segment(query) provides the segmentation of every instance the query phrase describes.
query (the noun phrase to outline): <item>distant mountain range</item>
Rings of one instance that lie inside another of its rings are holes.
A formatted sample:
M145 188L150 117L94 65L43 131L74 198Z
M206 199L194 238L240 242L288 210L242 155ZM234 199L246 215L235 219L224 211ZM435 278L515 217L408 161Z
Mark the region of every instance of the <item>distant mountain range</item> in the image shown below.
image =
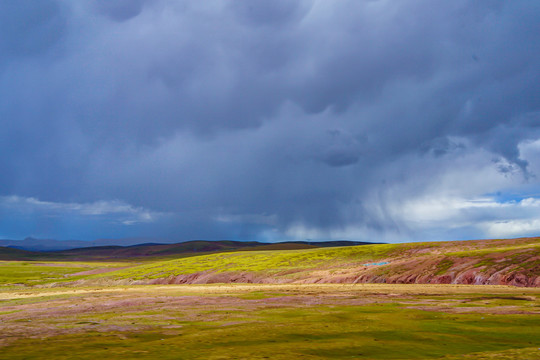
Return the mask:
M106 239L99 239L91 241L75 240L36 239L36 238L29 237L22 240L0 240L0 246L34 251L57 251L77 248L101 246L128 246L146 243L172 243L176 241L171 240L156 238L142 238Z
M52 251L60 251L83 248L106 247L125 247L155 245L163 245L195 243L195 241L182 241L159 238L142 237L117 239L99 239L91 241L73 240L38 239L29 237L23 240L0 240L0 247L6 247L23 250L49 252ZM349 241L342 240L340 241L292 241L277 243L280 244L290 244L313 245L313 247L346 246L372 244L367 242ZM205 243L207 247L213 248L221 244L233 245L234 248L247 247L258 247L262 246L271 247L275 247L275 243L263 243L255 241L231 241L223 240L221 241L198 241Z

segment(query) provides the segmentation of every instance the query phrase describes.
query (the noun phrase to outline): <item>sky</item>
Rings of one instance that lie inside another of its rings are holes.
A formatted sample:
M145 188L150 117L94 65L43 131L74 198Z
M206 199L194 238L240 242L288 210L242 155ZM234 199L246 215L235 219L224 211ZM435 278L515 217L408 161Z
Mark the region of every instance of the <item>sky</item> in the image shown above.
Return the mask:
M173 240L220 239L273 241L294 240L349 240L391 242L517 237L540 235L540 2L535 0L377 0L257 0L253 1L113 0L21 0L0 2L0 239L44 238L91 240L102 238L153 237Z

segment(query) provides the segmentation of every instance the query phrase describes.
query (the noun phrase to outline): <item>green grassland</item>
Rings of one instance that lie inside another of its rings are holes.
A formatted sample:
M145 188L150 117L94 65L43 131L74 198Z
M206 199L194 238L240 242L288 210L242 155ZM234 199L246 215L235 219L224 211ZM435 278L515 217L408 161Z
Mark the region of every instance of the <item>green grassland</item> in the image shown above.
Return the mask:
M69 276L77 273L91 270L113 268L126 266L126 263L98 262L69 262L47 261L0 261L0 289L7 286L42 286L48 284L69 282L87 277L83 275L79 276Z
M92 261L70 261L44 257L21 261L0 261L0 359L93 359L101 357L109 359L409 359L540 359L540 288L531 287L409 284L301 284L298 280L328 276L329 282L340 276L361 273L372 274L389 279L397 274L415 271L442 277L462 267L488 272L499 268L537 277L539 272L540 244L537 238L509 240L371 245L343 247L275 249L272 245L252 252L247 248L225 252L168 254L159 252L159 256L119 258L117 262L97 257ZM150 280L205 273L221 275L234 274L253 274L277 282L272 284L150 285Z
M0 349L0 359L95 359L101 357L112 359L445 359L537 359L540 354L539 290L488 286L468 286L375 285L304 285L288 286L284 285L170 286L145 286L108 289L88 289L84 295L69 288L55 290L56 297L52 297L49 290L35 296L32 302L20 301L25 299L5 299L0 302L0 328L5 340Z

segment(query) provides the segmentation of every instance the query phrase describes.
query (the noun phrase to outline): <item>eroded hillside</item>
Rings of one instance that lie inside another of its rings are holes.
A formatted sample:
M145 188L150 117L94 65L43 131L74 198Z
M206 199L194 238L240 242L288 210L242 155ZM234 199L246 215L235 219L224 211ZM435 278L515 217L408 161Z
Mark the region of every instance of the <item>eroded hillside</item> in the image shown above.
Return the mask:
M494 284L536 287L540 286L540 238L523 238L519 239L464 241L374 245L294 250L228 252L149 263L103 274L94 275L79 281L91 283L178 284L229 283L233 282L250 283L425 283L448 284Z

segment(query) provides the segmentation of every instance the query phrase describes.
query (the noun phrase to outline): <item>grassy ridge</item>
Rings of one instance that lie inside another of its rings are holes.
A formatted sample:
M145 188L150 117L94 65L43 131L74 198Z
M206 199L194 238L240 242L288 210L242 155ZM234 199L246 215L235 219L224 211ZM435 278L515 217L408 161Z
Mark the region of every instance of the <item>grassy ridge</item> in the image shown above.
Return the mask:
M457 268L476 269L480 272L507 270L525 272L531 276L538 276L540 271L540 244L537 239L516 239L462 242L444 242L370 245L332 248L325 248L294 250L249 251L222 253L163 261L159 261L93 277L95 278L126 279L139 280L165 278L205 272L220 273L247 273L265 277L309 277L317 272L326 271L326 276L337 273L361 274L389 278L416 271L439 276L455 272Z
M257 247L252 251L244 246L235 252L229 249L215 253L181 253L174 255L122 259L121 263L104 262L98 258L91 262L52 261L45 258L39 262L0 262L0 284L42 285L57 282L80 280L105 284L109 281L140 281L188 282L367 282L415 283L440 282L477 283L478 276L486 279L497 272L501 272L499 278L513 278L499 282L487 282L492 284L503 283L524 286L537 286L534 279L540 276L540 238L523 239L367 245L357 246L296 249L307 245L291 243L285 245L291 250L273 250L273 245ZM208 243L202 242L181 245L193 246L198 250L206 250ZM221 242L215 246L232 245ZM99 252L107 249L99 248L93 251ZM155 254L158 248L150 247ZM93 273L87 270L101 270ZM187 280L183 280L187 276L193 276ZM123 268L117 271L114 267Z
M135 259L142 261L175 258L209 253L233 251L284 250L317 248L362 245L369 244L364 242L346 241L302 242L303 241L272 243L263 243L255 241L235 241L227 240L215 241L195 240L185 242L169 244L155 244L151 243L126 246L96 246L57 251L32 251L0 246L0 260L40 260L63 261L76 261L131 260Z
M300 250L249 251L213 254L158 262L137 266L98 277L113 277L123 279L150 279L181 275L207 271L224 272L245 272L262 273L268 275L294 270L298 271L323 267L327 265L338 266L360 266L364 261L381 259L398 250L403 245L385 244L383 245L369 245L333 248L323 248Z

